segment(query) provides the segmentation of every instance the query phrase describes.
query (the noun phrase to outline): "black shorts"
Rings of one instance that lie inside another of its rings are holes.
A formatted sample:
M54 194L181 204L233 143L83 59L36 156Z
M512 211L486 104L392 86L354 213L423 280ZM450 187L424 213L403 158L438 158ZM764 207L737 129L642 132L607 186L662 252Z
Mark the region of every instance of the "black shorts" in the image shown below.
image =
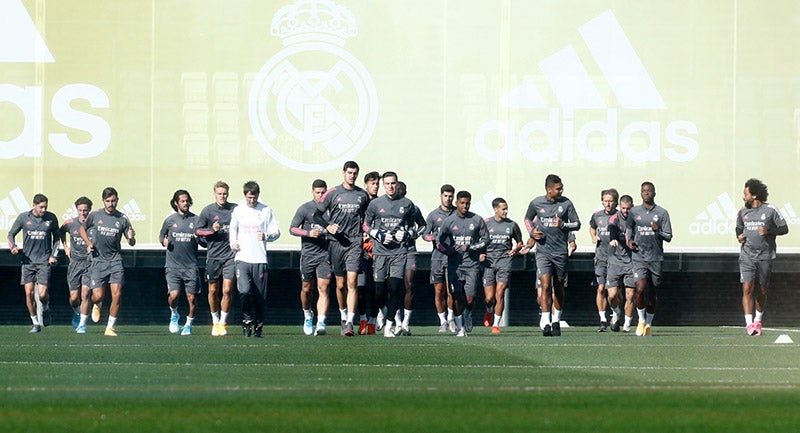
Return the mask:
M358 272L360 267L361 257L363 251L362 242L351 242L349 245L345 246L340 243L332 240L329 244L330 258L330 262L334 276L344 276L349 272Z
M89 260L71 260L68 266L67 276L68 286L70 291L80 290L82 286L90 287L91 283L91 277L90 273L91 263Z
M300 263L300 268L301 280L305 282L315 281L317 279L331 280L332 275L329 257L326 255L317 255L309 257L301 254Z
M662 279L662 261L649 261L645 262L635 261L632 264L633 275L634 281L638 282L643 279L649 279L653 287L657 288L660 287Z
M198 272L197 268L165 268L165 276L167 284L167 288L169 292L184 289L186 293L193 294L195 295L201 293L201 289Z
M206 281L210 283L217 282L221 279L228 280L234 280L236 270L235 267L235 262L233 258L229 258L227 259L207 259L206 266Z
M124 284L124 269L122 260L107 261L97 260L96 259L92 261L91 270L91 275L90 288L94 289L102 287L107 284Z
M34 282L39 285L48 286L49 279L51 275L51 265L48 263L29 263L22 265L21 274L21 285L23 285Z

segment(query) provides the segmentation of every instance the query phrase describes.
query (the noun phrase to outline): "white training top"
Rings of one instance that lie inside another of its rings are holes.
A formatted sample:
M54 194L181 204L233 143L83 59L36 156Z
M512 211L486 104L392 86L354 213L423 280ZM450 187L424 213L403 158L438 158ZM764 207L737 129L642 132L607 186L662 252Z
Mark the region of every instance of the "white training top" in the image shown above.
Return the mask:
M270 207L258 201L255 207L248 206L246 200L242 200L232 212L230 227L230 243L232 247L238 243L239 249L235 256L235 260L248 263L267 263L267 242L272 242L278 239L280 235L279 223L274 216ZM258 240L258 231L264 232L264 241Z

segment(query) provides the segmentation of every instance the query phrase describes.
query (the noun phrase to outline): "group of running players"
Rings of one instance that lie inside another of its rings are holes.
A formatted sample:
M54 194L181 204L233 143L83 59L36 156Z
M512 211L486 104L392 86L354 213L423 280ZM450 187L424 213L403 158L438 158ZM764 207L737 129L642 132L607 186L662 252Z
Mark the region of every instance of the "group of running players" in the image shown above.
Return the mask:
M407 196L406 186L394 171L366 173L363 188L356 185L360 168L354 160L344 163L342 184L329 188L321 178L312 182L312 200L299 206L290 224L290 233L301 238L300 291L305 335L325 335L330 289L334 288L340 312L340 336L367 335L382 331L385 338L411 334L417 252L416 243L419 239L432 244L430 275L440 332L464 337L472 333L474 301L482 286L485 308L483 324L499 335L514 256L534 252L537 269L537 299L541 311L539 325L543 337L560 336L568 260L575 249L574 234L582 225L572 202L563 196L564 182L554 173L545 177L545 194L531 200L524 217L525 236L517 223L508 218L508 203L500 196L492 201L494 215L484 219L470 211L471 195L446 183L440 189L440 205L425 217ZM169 332L191 336L200 284L197 257L198 246L206 247L206 275L213 336L226 336L232 302L231 293L235 282L241 299L243 336L262 337L267 280L267 245L281 235L271 208L258 200L260 189L255 181L243 185L244 198L238 205L228 202L229 186L221 181L214 185L215 201L196 215L191 212L192 198L187 190L176 190L170 203L174 211L163 223L158 239L166 249L165 271L170 311ZM11 253L21 255L21 279L34 334L50 324L48 282L52 265L56 263L60 243L70 260L67 275L75 332L85 334L88 317L99 323L106 287L110 288L111 298L105 335L116 337L124 272L120 250L123 236L132 247L137 240L129 219L116 208L120 197L113 187L102 190L103 209L92 211L92 200L82 196L75 201L77 215L59 226L56 216L47 210L47 196L35 194L32 209L19 215L7 234ZM594 262L599 331L630 332L635 309L638 316L636 336L650 336L662 279L663 243L673 239L668 211L655 203L655 186L650 182L641 183L641 205L633 206L633 198L612 188L601 191L601 208L590 217L590 235L596 247ZM767 202L767 185L750 178L743 189L744 206L737 215L736 234L741 245L740 270L747 335L759 335L777 236L789 233L781 213ZM179 326L178 298L185 291L189 309L184 326ZM23 231L23 248L16 245L15 236ZM385 194L378 195L380 182Z

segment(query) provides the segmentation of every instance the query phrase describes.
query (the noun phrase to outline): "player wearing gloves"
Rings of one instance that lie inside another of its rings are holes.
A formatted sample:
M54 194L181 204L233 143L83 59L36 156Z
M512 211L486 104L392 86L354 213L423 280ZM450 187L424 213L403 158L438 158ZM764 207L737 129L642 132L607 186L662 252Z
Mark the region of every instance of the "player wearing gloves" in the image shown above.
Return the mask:
M382 178L385 195L372 200L368 205L365 215L364 228L373 240L374 274L378 307L387 306L386 318L387 322L383 328L385 337L393 337L402 331L400 325L393 329L393 319L404 297L404 277L407 251L406 242L417 235L413 228L415 224L415 206L410 200L397 194L397 174L391 171L383 174Z

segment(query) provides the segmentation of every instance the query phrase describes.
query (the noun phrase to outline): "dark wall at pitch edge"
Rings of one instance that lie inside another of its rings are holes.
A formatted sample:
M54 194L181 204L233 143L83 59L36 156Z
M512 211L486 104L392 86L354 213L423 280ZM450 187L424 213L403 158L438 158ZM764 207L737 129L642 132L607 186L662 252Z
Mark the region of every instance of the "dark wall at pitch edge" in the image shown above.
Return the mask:
M657 326L711 326L743 324L737 254L667 254L664 265L665 282L659 293L659 304L655 320ZM164 251L125 250L126 282L123 294L123 304L118 325L168 325L169 312L166 302L167 295L163 272ZM299 296L299 252L271 252L267 306L267 325L289 325L302 323ZM781 255L775 262L764 321L771 326L797 326L800 321L799 255ZM566 304L562 318L573 326L589 326L598 322L595 300L595 289L590 285L593 278L592 254L578 253L570 262ZM535 298L535 263L532 256L515 259L510 291L509 325L534 327L538 322L538 308ZM8 250L0 250L0 325L24 325L30 323L24 303L23 290L19 284L20 272L18 261ZM439 324L433 305L433 290L428 281L429 255L421 252L416 280L416 299L412 325L421 326ZM66 263L64 258L54 269L50 285L51 305L55 325L70 323L71 311L67 302ZM210 324L205 284L198 303L197 326ZM331 291L332 299L328 323L334 325L338 317L335 297ZM474 317L481 320L483 312L483 296L478 295ZM234 296L234 324L240 320L238 297ZM181 314L186 315L186 302L182 299ZM103 323L107 312L106 302ZM202 256L198 263L205 263Z

